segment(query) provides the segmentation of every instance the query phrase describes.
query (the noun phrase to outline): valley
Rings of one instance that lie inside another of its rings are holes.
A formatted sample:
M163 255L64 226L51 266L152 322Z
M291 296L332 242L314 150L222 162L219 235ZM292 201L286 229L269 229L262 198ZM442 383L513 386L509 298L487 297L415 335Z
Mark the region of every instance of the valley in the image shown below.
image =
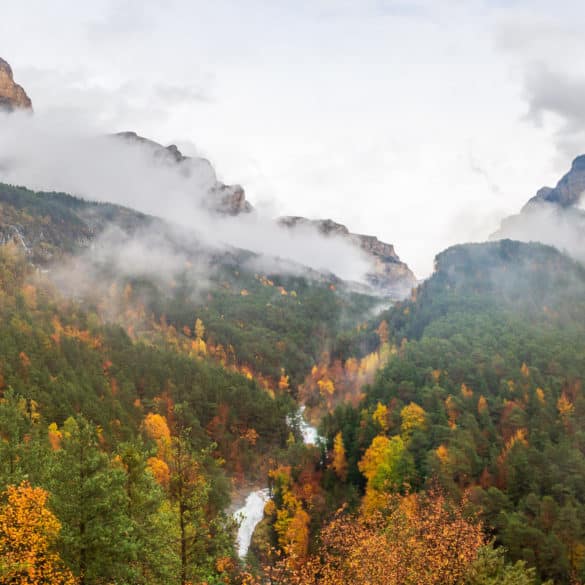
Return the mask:
M68 161L50 171L26 149L0 160L0 583L83 585L265 585L335 585L345 583L404 585L576 585L585 582L585 270L582 261L584 163L579 156L555 188L542 188L517 215L505 219L489 242L454 244L436 255L433 274L420 282L390 243L351 230L334 220L286 216L266 219L249 201L242 186L223 183L209 161L127 131L72 144L83 154L71 175ZM0 122L30 124L32 104L6 62L0 60ZM43 189L13 184L28 176L47 184ZM54 189L47 175L72 192Z

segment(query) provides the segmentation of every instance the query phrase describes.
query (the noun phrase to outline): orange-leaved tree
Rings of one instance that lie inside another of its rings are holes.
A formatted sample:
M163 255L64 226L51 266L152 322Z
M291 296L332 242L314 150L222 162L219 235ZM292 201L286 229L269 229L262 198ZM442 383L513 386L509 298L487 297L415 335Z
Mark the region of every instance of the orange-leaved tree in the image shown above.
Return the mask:
M17 486L8 486L3 495L3 500L0 506L0 584L46 585L74 585L76 581L72 573L67 569L59 556L53 549L62 527L56 517L46 506L49 495L44 489L31 487L29 483L24 482Z
M432 491L426 495L388 496L386 511L358 517L349 515L342 510L320 533L320 545L316 553L300 563L288 558L281 561L275 567L267 569L271 582L290 585L340 585L350 583L366 583L370 585L454 585L460 583L472 566L485 542L480 523L465 517L462 507L449 505L441 493Z

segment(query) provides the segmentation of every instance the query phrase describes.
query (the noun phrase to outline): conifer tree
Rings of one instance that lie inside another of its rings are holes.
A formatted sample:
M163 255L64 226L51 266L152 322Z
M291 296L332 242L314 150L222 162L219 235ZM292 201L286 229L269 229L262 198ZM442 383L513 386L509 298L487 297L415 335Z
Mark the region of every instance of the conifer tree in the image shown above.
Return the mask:
M62 556L79 578L80 585L91 585L125 579L132 575L131 561L135 558L136 553L132 522L129 516L129 499L125 488L126 480L125 473L121 467L112 465L107 454L100 449L98 441L98 430L84 417L68 418L64 423L60 448L55 454L51 486L53 507L62 523Z

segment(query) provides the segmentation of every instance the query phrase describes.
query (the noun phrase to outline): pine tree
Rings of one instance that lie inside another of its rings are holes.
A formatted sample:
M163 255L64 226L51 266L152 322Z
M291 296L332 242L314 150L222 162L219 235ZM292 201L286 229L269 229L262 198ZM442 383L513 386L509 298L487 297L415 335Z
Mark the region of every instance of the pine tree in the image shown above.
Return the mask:
M131 563L136 553L134 543L133 525L128 513L129 508L125 472L118 466L112 466L108 455L100 450L97 429L83 417L66 419L62 432L61 448L55 453L51 487L53 506L63 524L62 533L62 549L63 557L79 578L80 585L90 585L132 577Z
M24 478L24 453L25 447L24 438L31 428L31 419L25 415L25 408L26 402L19 398L13 391L9 389L0 401L0 485L5 486L18 483Z
M147 466L146 456L143 447L140 443L126 443L119 446L117 458L126 472L126 480L125 485L128 507L127 513L132 526L133 541L139 553L132 565L135 571L134 584L162 585L179 582L179 564L178 547L179 535L176 529L175 514L164 496L163 492Z

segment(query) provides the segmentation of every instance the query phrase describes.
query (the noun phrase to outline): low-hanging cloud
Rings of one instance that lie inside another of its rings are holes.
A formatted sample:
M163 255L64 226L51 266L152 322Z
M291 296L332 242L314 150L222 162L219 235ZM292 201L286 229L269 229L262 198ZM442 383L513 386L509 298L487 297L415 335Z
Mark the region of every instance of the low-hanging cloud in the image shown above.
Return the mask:
M69 120L63 116L57 119L40 116L11 115L0 117L0 181L39 190L62 191L96 201L117 203L163 219L196 237L201 243L212 248L226 249L232 247L245 249L270 258L278 258L321 271L329 271L346 280L361 281L371 266L362 252L341 238L321 236L315 229L287 230L279 226L270 218L257 213L235 217L220 216L209 209L210 191L216 182L215 170L205 160L195 158L189 163L177 165L165 157L153 156L152 146L123 140L98 132L96 128L79 120ZM152 244L145 251L145 267L153 265L161 242ZM138 266L140 262L121 253L117 260ZM119 250L132 251L132 243L128 241Z
M575 207L563 208L552 203L542 202L529 205L519 214L505 219L497 232L491 236L491 239L501 239L506 238L528 242L539 242L553 246L582 263L585 263L585 212Z
M111 298L110 287L113 283L125 283L135 281L146 281L157 288L160 294L170 295L179 282L187 285L190 298L195 301L200 300L211 287L210 277L216 272L209 254L194 254L198 244L182 237L180 233L168 233L161 224L161 230L153 229L154 224L147 223L131 234L114 225L109 226L92 241L88 248L52 267L50 277L64 295L77 298L108 299L105 310L112 316L118 314L117 299Z

